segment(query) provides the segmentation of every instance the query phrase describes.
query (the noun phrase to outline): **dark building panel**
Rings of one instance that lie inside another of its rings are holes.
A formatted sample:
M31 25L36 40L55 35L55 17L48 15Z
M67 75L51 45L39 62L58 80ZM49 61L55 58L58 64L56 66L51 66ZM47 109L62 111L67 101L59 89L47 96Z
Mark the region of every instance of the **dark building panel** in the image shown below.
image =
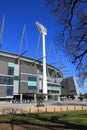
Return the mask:
M26 82L21 82L20 85L20 93L24 93L28 92L28 83Z
M22 73L20 79L26 81L28 81L28 75L24 75Z
M62 94L63 95L77 95L78 93L77 89L77 85L74 78L73 77L69 77L65 79L63 79L63 80L61 84L62 84L62 90L61 88Z
M1 61L0 62L0 74L4 74L7 75L8 73L8 69L7 62Z
M21 63L21 73L24 73L35 74L37 73L36 68L35 66L23 65Z
M20 93L36 93L37 92L37 88L35 89L29 89L28 84L28 82L21 82L20 85Z
M29 86L29 83L34 85L35 84L35 82L31 81L30 82L28 81L29 80L29 77L36 77L35 75L37 74L37 71L35 66L29 66L29 65L25 65L23 64L21 65L21 77L20 77L20 93L33 93L37 91L37 86ZM36 80L37 80L37 79ZM37 82L37 81L36 81ZM37 83L36 84L37 84Z
M7 93L7 87L5 86L0 86L0 97L6 97Z

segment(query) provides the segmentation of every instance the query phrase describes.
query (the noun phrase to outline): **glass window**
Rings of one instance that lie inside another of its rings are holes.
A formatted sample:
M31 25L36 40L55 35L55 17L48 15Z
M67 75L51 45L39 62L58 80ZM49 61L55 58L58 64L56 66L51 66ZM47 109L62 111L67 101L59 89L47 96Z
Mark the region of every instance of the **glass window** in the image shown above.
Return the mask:
M28 81L36 81L36 77L34 76L30 76L32 77L28 77Z
M37 83L37 78L35 76L31 76L31 78L29 75L28 80L28 89L36 89Z
M13 77L1 76L0 77L0 84L13 85Z
M19 80L19 77L18 76L14 76L14 80Z
M7 76L6 78L4 75L3 80L3 84L8 84Z
M12 62L8 62L8 67L14 67L15 64Z
M8 85L13 85L13 77L8 77Z
M48 90L48 93L51 94L59 94L59 91L53 90Z
M3 80L1 75L0 78L0 84L3 84Z
M7 96L13 96L13 87L11 86L7 86Z
M8 67L8 75L14 75L14 68L12 67Z
M61 86L61 88L64 88L64 86Z
M51 87L61 87L58 85L49 84L46 86Z
M36 88L36 86L28 86L28 90L29 89L35 90Z

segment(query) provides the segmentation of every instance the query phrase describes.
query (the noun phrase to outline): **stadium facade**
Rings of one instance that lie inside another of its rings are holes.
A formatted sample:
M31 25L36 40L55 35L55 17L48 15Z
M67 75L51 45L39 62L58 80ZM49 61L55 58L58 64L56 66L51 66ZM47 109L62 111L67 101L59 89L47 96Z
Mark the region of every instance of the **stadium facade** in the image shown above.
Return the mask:
M9 53L4 51L0 51L0 100L13 100L19 99L21 102L25 100L30 101L28 100L33 99L35 102L40 95L44 95L43 92L43 71L43 63L40 61L30 58L24 56L20 56L17 54ZM47 85L47 93L46 95L48 100L52 99L53 100L59 100L59 97L63 95L64 96L73 96L78 95L77 85L74 78L72 77L70 77L66 79L63 78L63 73L58 69L53 66L46 64Z

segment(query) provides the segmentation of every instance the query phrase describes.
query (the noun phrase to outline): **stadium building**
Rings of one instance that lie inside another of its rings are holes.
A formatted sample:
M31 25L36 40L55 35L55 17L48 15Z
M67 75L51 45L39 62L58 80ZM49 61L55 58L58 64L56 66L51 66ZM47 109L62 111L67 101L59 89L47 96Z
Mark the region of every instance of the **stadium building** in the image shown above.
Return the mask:
M64 79L63 77L63 73L58 69L46 63L45 41L45 37L47 34L47 30L42 24L37 21L36 24L37 27L39 31L42 36L43 53L42 60L43 58L43 62L30 58L23 56L23 55L26 51L22 54L17 54L9 53L4 51L0 51L0 100L18 100L21 102L27 101L28 103L30 100L34 100L36 102L38 98L43 97L41 96L45 97L45 100L59 100L61 95L66 96L73 96L78 94L77 87L77 85L73 77L69 77L68 79ZM5 16L3 16L0 38L1 41L2 39L3 30L4 26ZM25 25L24 27L21 39L20 48L19 52L21 52L21 49L24 35L26 28L25 30ZM2 45L3 44L0 44L0 49Z
M25 101L30 102L28 101L32 100L36 101L37 99L40 95L44 95L43 90L43 63L40 61L30 58L16 54L0 51L0 101L3 100L20 100L20 102ZM47 94L44 96L47 96L47 100L59 100L59 97L63 95L66 96L73 96L78 95L77 85L75 79L72 77L71 77L64 79L63 77L63 73L58 69L53 66L46 64L46 68L47 84Z

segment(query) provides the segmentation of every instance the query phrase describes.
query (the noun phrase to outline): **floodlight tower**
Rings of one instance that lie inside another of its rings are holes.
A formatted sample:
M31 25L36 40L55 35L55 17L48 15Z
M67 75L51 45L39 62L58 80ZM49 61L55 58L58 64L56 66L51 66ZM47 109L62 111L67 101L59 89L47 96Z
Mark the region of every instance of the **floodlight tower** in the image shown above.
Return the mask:
M45 45L45 35L47 35L47 30L43 25L38 22L36 22L36 25L40 32L42 36L42 40L43 48L43 94L47 94L47 83L46 70L46 58Z

